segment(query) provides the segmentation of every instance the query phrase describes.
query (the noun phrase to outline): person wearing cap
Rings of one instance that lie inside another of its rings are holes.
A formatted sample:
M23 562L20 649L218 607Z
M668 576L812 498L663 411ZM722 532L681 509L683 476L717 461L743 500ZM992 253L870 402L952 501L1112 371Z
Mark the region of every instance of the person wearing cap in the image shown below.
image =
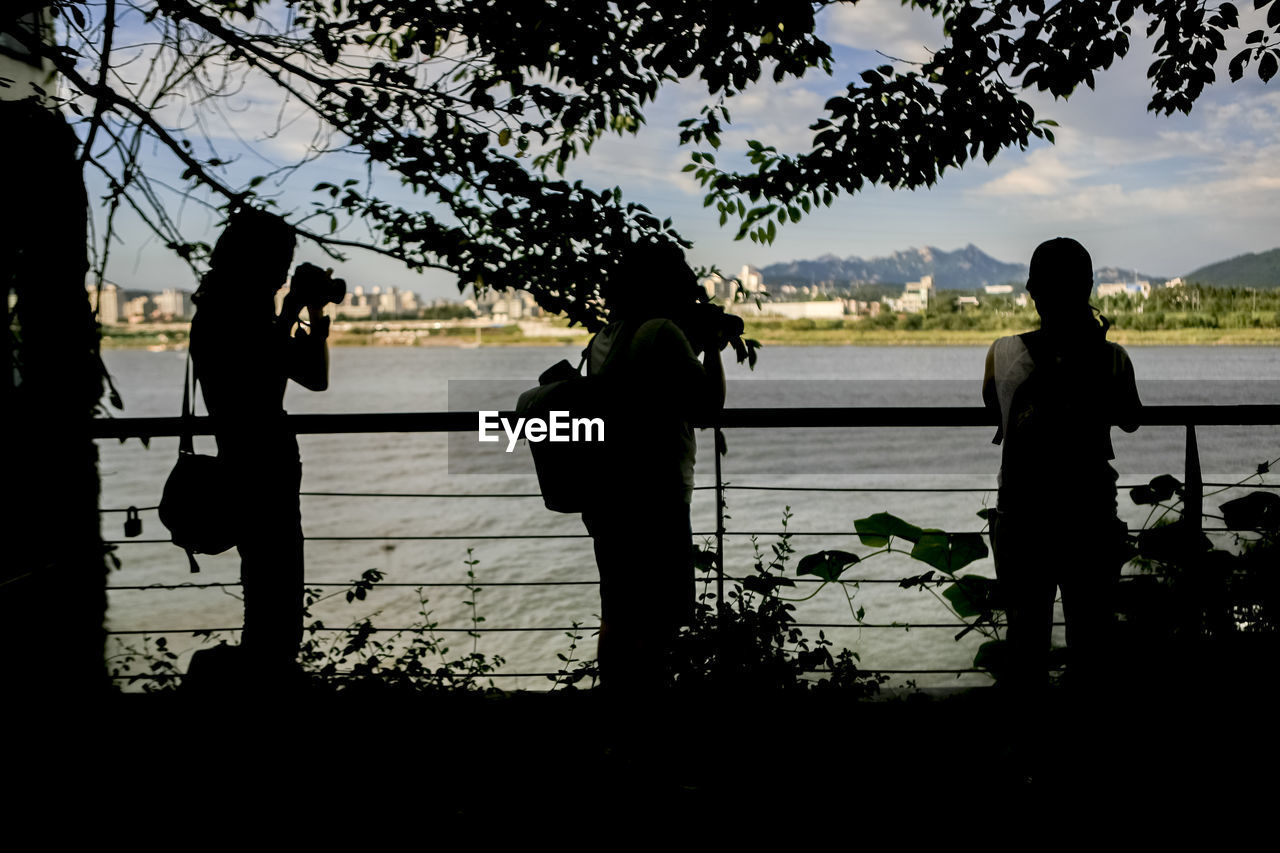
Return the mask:
M1086 249L1074 239L1059 237L1040 244L1032 255L1027 286L1041 320L1039 330L995 340L986 355L983 403L999 412L999 429L993 442L1002 445L997 509L991 515L991 533L996 570L1007 618L1007 655L999 673L1007 685L1034 693L1047 685L1055 593L1060 589L1067 627L1068 679L1085 682L1101 678L1114 616L1114 588L1125 559L1126 526L1117 518L1116 485L1110 430L1116 424L1128 433L1136 430L1140 405L1132 363L1123 348L1106 340L1108 322L1089 303L1093 285L1092 261Z

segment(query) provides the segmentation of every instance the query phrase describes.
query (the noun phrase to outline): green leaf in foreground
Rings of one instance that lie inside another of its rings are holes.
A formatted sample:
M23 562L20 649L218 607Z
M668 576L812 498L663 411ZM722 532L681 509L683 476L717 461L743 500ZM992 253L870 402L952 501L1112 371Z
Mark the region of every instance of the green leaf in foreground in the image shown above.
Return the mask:
M943 592L943 597L948 600L957 614L963 618L982 616L997 608L997 580L976 575L967 575L959 578Z
M950 573L948 535L943 531L935 529L926 529L915 543L910 553L913 558L922 561L939 570Z
M797 575L812 575L828 582L836 581L845 569L857 563L860 558L854 553L837 550L825 550L801 558L797 567Z
M886 512L855 520L854 526L862 544L872 547L885 547L892 536L916 543L924 533L922 529Z
M934 529L926 529L910 551L912 557L948 574L952 574L976 560L986 557L989 551L981 534L973 533L950 534Z
M991 671L999 671L1007 655L1006 640L991 640L982 644L976 652L973 663L974 667Z

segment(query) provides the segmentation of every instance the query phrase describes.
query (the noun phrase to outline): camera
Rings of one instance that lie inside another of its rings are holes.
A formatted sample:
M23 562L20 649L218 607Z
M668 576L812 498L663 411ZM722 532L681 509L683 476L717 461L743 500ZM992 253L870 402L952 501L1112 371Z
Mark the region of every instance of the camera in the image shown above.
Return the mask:
M312 264L303 262L296 267L290 283L289 296L297 303L303 305L313 305L327 303L341 304L346 292L345 280L333 278L332 270L323 270Z
M742 319L736 315L727 313L722 306L703 301L691 303L679 322L695 352L719 351L725 343L741 336L744 332L744 324Z

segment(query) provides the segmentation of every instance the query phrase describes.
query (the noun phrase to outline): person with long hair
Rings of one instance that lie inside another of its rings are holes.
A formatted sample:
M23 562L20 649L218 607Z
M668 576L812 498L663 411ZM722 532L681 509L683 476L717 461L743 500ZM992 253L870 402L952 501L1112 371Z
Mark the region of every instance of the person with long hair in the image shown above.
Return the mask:
M1093 284L1092 261L1086 249L1074 239L1059 237L1040 244L1032 256L1026 288L1042 320L1038 330L995 340L987 354L983 390L984 404L999 411L1000 427L994 442L1002 445L998 500L991 527L996 570L1007 618L1007 655L1000 673L1004 682L1029 693L1046 687L1056 591L1060 590L1067 627L1068 679L1089 682L1103 676L1114 617L1114 589L1124 560L1126 528L1118 519L1110 428L1116 424L1128 433L1136 430L1140 405L1132 363L1123 348L1106 340L1109 323L1089 305Z
M302 466L296 436L288 429L283 403L289 379L314 392L328 388L328 319L322 311L342 283L311 264L298 264L278 315L275 294L286 283L295 247L294 230L277 215L248 207L234 212L212 253L210 268L193 299L198 307L192 322L190 349L196 377L214 426L219 455L238 498L237 548L240 556L245 625L233 667L237 672L218 672L217 678L248 678L268 684L289 684L299 676L297 658L302 635L304 566L299 493ZM216 667L192 662L193 675Z

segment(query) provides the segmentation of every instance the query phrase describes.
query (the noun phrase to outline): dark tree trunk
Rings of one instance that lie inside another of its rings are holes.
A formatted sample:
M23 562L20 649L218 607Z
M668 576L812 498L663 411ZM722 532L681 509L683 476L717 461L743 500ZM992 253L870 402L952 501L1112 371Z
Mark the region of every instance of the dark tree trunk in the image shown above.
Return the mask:
M82 697L103 692L108 685L104 664L105 566L98 507L97 449L86 432L104 388L98 330L87 296L87 195L76 159L77 139L63 118L32 101L0 103L0 161L4 173L5 215L0 231L0 279L4 280L7 341L0 407L3 413L4 491L0 573L0 637L8 695L36 700Z

